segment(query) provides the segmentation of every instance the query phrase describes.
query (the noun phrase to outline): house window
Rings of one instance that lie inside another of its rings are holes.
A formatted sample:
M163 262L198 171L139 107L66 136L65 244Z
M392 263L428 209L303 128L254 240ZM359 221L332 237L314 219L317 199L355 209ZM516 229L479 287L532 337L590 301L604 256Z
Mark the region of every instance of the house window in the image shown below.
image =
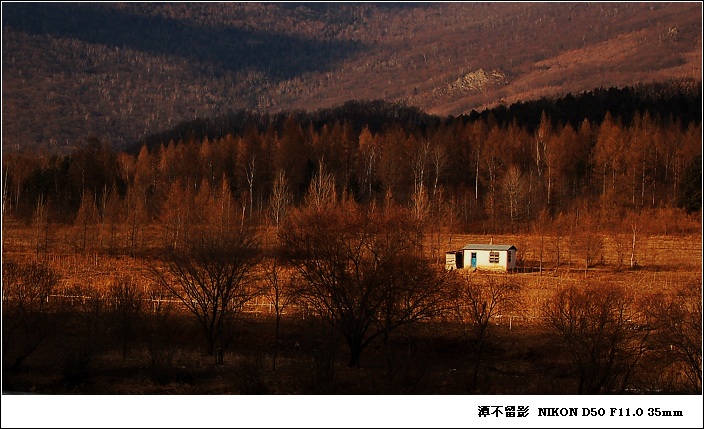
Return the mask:
M512 252L510 250L508 251L507 252L507 262L510 263L511 263L512 256Z
M490 252L489 255L489 262L498 264L499 262L499 252Z

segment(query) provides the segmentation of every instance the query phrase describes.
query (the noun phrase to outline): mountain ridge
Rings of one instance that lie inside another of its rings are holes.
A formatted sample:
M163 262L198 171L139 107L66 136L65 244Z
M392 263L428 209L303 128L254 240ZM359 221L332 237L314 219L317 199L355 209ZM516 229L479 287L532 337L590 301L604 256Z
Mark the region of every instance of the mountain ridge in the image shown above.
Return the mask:
M294 3L189 3L23 4L3 3L3 148L46 146L52 148L71 147L91 134L121 147L190 119L221 116L231 110L245 109L264 114L300 109L309 111L343 105L348 100L377 99L409 105L435 115L458 115L522 101L587 91L597 88L684 79L701 80L701 3L338 3L334 4Z

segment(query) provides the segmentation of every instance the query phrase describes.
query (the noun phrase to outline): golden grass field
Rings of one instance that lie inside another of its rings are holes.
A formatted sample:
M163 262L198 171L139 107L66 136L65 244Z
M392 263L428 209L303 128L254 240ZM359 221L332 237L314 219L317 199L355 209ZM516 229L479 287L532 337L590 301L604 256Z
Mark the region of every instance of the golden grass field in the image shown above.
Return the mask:
M512 244L518 248L517 271L509 274L521 283L526 294L528 314L537 314L541 301L547 298L559 287L582 282L611 282L632 289L636 295L665 292L687 280L702 278L702 235L642 235L637 237L636 246L637 269L629 269L632 240L631 235L601 234L602 246L595 254L595 263L586 270L584 251L579 240L563 236L559 238L548 234L541 236L533 234L493 235L450 234L444 233L426 236L425 251L440 266L444 266L444 251L460 249L468 243ZM76 284L89 285L96 288L106 287L119 275L131 276L148 287L147 270L158 259L162 233L159 226L146 227L139 241L145 257L131 257L124 246L115 256L105 253L101 229L95 225L92 236L97 245L83 252L76 252L70 243L75 231L71 226L52 226L48 235L49 252L37 251L35 232L31 227L10 221L3 223L3 258L26 260L40 260L49 264L60 276L59 290ZM263 247L267 248L275 240L273 230L261 229ZM126 236L118 237L118 243L127 244ZM560 267L556 266L558 246L560 250ZM542 264L539 260L542 246Z
M345 367L346 348L342 342L333 351L334 383L320 381L327 375L321 366L316 326L311 318L293 308L285 312L282 322L276 371L271 370L274 324L271 308L260 299L246 309L239 323L233 346L225 352L224 364L216 365L212 356L205 355L198 341L190 340L174 354L168 382L156 382L148 374L148 352L136 351L127 357L111 349L96 357L91 364L91 377L80 385L68 387L64 384L50 340L25 364L32 370L5 375L5 384L15 390L43 393L120 394L288 394L311 393L336 394L364 393L441 394L476 393L467 391L468 345L458 339L458 327L439 322L423 324L399 336L396 374L392 380L385 379L384 349L379 342L373 342L362 358L362 370ZM541 319L541 308L560 288L574 284L607 283L621 285L637 300L659 292L668 293L686 283L702 279L702 252L701 235L671 236L643 236L637 241L638 269L629 269L630 252L618 267L618 240L629 242L630 237L603 236L603 246L597 263L585 270L584 259L578 244L561 243L561 266L556 268L555 237L531 235L452 235L428 236L426 252L444 265L444 252L472 243L514 244L518 249L520 269L513 273L489 275L507 276L522 287L520 305L507 314L498 314L493 320L492 339L487 348L480 376L481 394L572 394L569 370L560 356L554 353L555 339ZM33 228L10 222L3 222L3 259L43 260L61 275L57 294L73 285L91 286L99 289L108 287L118 274L131 276L146 288L152 287L146 273L150 264L159 263L160 230L156 227L145 229L142 256L134 258L125 253L111 256L101 251L76 252L71 245L72 227L53 226L49 233L49 252L37 251ZM199 327L184 312L183 337L199 339ZM541 240L543 244L543 263L541 272L539 257ZM415 346L406 350L405 341ZM263 242L272 243L270 234Z

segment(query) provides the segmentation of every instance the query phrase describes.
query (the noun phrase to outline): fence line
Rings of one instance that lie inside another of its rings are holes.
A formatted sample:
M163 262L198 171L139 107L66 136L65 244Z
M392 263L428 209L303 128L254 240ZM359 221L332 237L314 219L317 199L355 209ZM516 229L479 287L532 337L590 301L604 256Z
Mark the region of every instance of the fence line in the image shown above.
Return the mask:
M242 312L250 314L275 314L274 304L270 303L261 303L247 302L242 305ZM50 294L46 296L46 302L49 302L49 299L68 299L73 300L80 299L84 302L88 300L96 298L91 296L83 295L59 294ZM185 304L181 299L153 298L140 298L141 301L151 303L153 306L161 303L168 303L182 305L184 309L188 309ZM283 315L300 313L305 314L308 307L296 304L286 304L283 308L280 314ZM106 298L103 297L99 298L104 301L110 301Z
M524 324L536 324L545 318L539 316L508 314L499 314L491 317L492 323L499 326L508 320L509 330L517 322ZM248 302L242 305L242 312L247 314L258 315L264 314L269 315L275 314L275 307L273 303ZM286 304L282 310L281 315L301 315L304 319L309 311L308 307L304 305L294 304ZM162 303L166 303L175 304L187 309L185 303L179 299L157 298L140 298L141 301L149 303L153 308ZM46 296L46 302L48 303L50 299L70 299L71 301L79 299L85 302L96 297L84 295L56 294L51 294ZM444 319L447 315L453 316L454 312L440 315L439 319ZM109 301L109 299L103 297L98 299L105 301Z

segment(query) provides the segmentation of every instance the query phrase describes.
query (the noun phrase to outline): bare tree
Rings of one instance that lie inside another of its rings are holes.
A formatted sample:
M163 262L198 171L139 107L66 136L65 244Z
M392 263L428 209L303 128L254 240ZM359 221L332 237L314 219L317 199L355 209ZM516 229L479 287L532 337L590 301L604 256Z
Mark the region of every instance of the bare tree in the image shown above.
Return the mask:
M517 304L521 290L520 285L506 277L499 277L493 274L460 274L454 272L455 298L454 313L462 328L462 333L466 341L474 345L474 358L472 367L470 388L473 392L477 388L481 362L487 341L490 337L490 329L492 320L499 315L513 310Z
M689 385L687 390L701 394L702 382L702 288L701 279L692 279L682 286L673 294L666 295L662 293L657 294L647 301L646 310L648 326L654 330L652 341L659 353L665 356L665 364L676 369L680 368Z
M588 269L601 260L603 247L603 239L600 229L599 231L600 225L590 216L580 216L579 223L577 229L578 240L579 246L584 256L584 262L585 276L586 276Z
M129 349L129 345L134 339L140 320L143 315L143 301L145 297L143 291L137 284L133 278L125 276L116 276L109 287L108 296L110 312L112 313L114 325L120 339L123 358L127 357Z
M143 199L138 195L136 191L129 189L125 198L126 215L124 218L127 230L127 243L132 257L135 257L139 249L140 239L143 234L143 229L148 220L148 216Z
M156 282L181 301L186 308L195 316L203 329L206 339L208 355L214 355L217 347L221 353L226 348L229 323L242 309L243 305L255 297L259 291L253 278L254 268L260 259L257 242L253 229L248 227L222 232L219 228L211 229L203 227L199 233L193 234L184 251L171 251L164 267L158 266L152 267L151 273ZM222 355L218 354L218 363L222 363Z
M554 234L550 241L551 241L550 246L553 252L555 260L555 272L561 269L560 268L564 250L563 243L565 236L565 231L569 229L569 218L564 213L559 213L552 223Z
M550 218L548 213L546 209L541 209L535 222L534 227L540 237L540 244L538 253L539 259L539 272L542 276L544 261L545 247L545 243L548 230L549 226Z
M435 202L439 187L439 183L447 168L449 162L446 150L442 145L434 145L430 152L430 156L433 167L433 188L431 198Z
M269 211L271 220L277 228L286 216L286 213L292 202L292 196L289 189L288 184L284 170L280 170L275 179L272 190L272 194L269 201Z
M379 314L376 319L376 327L381 333L387 365L387 372L390 382L397 371L393 346L391 342L392 335L402 327L408 336L413 326L417 322L433 318L441 313L446 307L446 297L445 293L449 271L438 270L439 264L432 266L430 261L419 253L411 252L400 256L401 260L396 260L393 267L385 267L381 281L387 283ZM406 336L408 356L410 358L411 339Z
M408 212L365 213L352 201L344 205L323 211L309 209L296 212L281 231L283 244L293 265L304 281L300 285L299 293L303 304L311 309L323 320L333 327L346 339L350 354L349 367L359 367L361 352L377 337L388 334L399 327L426 318L434 308L434 300L438 299L442 283L431 266L419 256L418 245L414 240L416 227Z
M251 154L245 166L245 173L249 191L249 215L250 219L253 215L254 211L253 197L254 199L254 185L256 173L256 154Z
M411 164L411 169L413 174L414 186L414 192L424 192L425 186L427 165L430 154L430 141L426 139L422 141L417 141L413 139L414 151L412 155L408 160Z
M629 265L631 269L637 268L641 263L638 259L638 248L647 232L647 228L646 226L647 222L642 214L634 213L630 213L627 217L625 221L628 227L630 238L630 260Z
M36 257L39 258L40 253L44 253L45 258L48 252L50 224L48 209L43 195L40 195L33 212L32 222L34 239L36 252Z
M64 330L59 352L63 367L62 370L65 382L74 385L82 383L90 376L90 367L95 358L106 349L109 326L106 301L106 296L92 284L77 284L70 285L64 292L65 297L61 303L60 311L66 316L66 321L63 326Z
M93 196L90 192L83 192L81 199L81 204L77 213L73 228L74 230L74 247L77 252L85 252L90 250L95 244L93 233L90 231L99 219L98 211Z
M187 240L189 228L194 220L192 214L193 195L189 191L189 189L184 189L180 180L176 179L170 186L161 211L161 221L164 231L164 247L175 249L180 247L181 243Z
M39 263L26 263L4 260L2 276L2 344L3 366L15 370L21 365L54 330L52 303L49 297L56 287L59 277L50 267Z
M5 170L4 178L2 181L2 185L3 189L2 194L2 208L1 212L3 217L5 215L6 201L10 200L9 199L8 188L8 179L10 168L9 164L4 166Z
M273 307L275 312L275 327L274 350L272 361L272 369L276 371L276 362L278 355L278 348L282 316L286 308L294 301L295 297L290 279L279 262L279 258L275 256L270 263L264 269L264 277L266 286L265 297Z
M305 204L310 207L314 207L320 210L331 206L335 204L337 197L336 198L335 180L333 175L325 170L325 168L322 158L319 162L318 171L317 173L311 182L305 197Z
M151 379L158 383L164 383L170 381L173 365L173 359L179 346L176 340L182 332L181 318L177 315L173 301L170 296L166 296L163 288L145 290L145 294L150 302L149 308L144 308L144 317L143 332L147 345L147 351L146 362L150 372Z
M608 284L587 284L564 289L556 293L555 297L545 305L544 314L549 326L558 336L568 351L572 365L577 377L576 394L623 393L628 386L634 370L645 350L645 342L648 336L648 331L630 329L629 321L639 319L633 301L622 289Z
M367 191L367 197L371 202L372 196L374 176L377 162L379 149L378 148L379 143L377 137L372 135L367 126L361 131L359 138L359 149L363 165L364 186Z
M425 187L421 184L414 188L414 192L411 196L411 206L413 211L413 215L418 222L422 224L428 219L430 208L430 202Z
M110 192L104 198L104 211L102 220L107 226L107 251L111 254L117 253L118 241L118 235L120 227L124 222L123 216L124 214L124 210L123 203L120 197L116 186L113 186Z
M505 174L502 181L502 187L504 198L508 206L511 224L514 225L515 222L520 219L522 210L522 204L525 193L524 181L520 169L512 165Z

